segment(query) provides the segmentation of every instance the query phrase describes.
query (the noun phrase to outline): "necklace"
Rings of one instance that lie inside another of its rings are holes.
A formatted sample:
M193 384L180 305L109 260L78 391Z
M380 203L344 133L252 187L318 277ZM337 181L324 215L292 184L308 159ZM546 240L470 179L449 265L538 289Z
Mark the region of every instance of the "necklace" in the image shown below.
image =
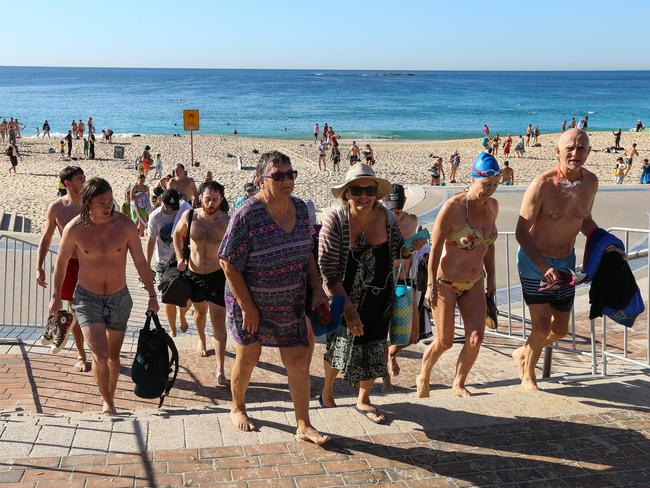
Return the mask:
M368 241L365 235L365 231L371 219L372 213L372 209L370 215L366 221L357 239L357 246L363 248L367 246L368 245Z
M570 188L578 186L583 183L583 176L581 168L579 171L579 177L574 181L568 180L567 176L563 173L558 165L557 169L556 182L556 186L560 187L561 186L566 188Z

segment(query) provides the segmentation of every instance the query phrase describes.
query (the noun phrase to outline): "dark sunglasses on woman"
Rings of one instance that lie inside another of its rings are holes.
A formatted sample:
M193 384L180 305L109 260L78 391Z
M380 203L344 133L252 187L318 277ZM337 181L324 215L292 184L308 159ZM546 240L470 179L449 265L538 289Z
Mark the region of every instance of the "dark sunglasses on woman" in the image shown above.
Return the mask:
M280 172L280 171L272 173L268 173L261 175L266 178L270 178L277 182L286 180L284 179L295 180L299 171L296 170L292 170L285 172Z
M377 196L378 188L377 186L349 186L348 189L350 191L351 195L356 197L361 196L364 192L367 196L372 197Z

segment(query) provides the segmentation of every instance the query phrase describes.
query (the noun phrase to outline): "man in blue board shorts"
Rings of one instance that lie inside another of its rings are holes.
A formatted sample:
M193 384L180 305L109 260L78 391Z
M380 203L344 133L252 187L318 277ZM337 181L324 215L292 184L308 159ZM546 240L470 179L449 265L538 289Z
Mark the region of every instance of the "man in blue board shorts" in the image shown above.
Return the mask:
M591 149L587 133L580 129L572 128L561 134L556 151L558 161L557 166L536 176L528 187L524 196L516 229L516 238L520 245L518 253L518 266L524 300L529 307L532 324L532 330L526 344L513 352L513 358L518 366L523 388L531 390L539 389L536 382L535 367L543 347L559 340L567 334L574 294L574 288L563 281L562 270L573 270L575 266L574 245L578 232L588 235L598 228L590 215L598 187L598 179L594 174L583 168Z

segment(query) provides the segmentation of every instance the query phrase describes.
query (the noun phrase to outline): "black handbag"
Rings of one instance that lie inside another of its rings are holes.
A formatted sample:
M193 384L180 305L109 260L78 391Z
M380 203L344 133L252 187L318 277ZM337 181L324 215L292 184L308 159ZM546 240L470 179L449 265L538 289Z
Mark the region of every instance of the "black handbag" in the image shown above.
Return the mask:
M181 307L185 307L191 295L192 286L189 279L184 272L180 272L177 268L177 262L175 253L170 259L165 270L162 275L159 288L162 292L162 302L166 304L172 304ZM188 260L190 251L189 247L190 235L194 209L190 209L187 234L184 241L183 252L183 257Z

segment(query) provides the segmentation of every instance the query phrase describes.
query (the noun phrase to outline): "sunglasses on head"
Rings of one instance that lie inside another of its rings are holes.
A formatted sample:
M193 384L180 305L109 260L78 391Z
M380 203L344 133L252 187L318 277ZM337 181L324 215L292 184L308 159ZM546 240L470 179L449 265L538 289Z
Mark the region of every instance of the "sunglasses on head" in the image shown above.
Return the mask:
M298 172L297 170L291 170L286 172L282 172L278 171L273 173L266 173L261 176L272 179L275 181L284 181L285 179L294 180L296 179Z
M377 196L378 188L377 186L349 186L348 189L351 195L356 197L361 196L364 192L367 196L372 197Z
M473 173L480 176L485 177L490 177L501 176L502 173L501 170L489 169L487 170L480 171L476 170L473 170Z

